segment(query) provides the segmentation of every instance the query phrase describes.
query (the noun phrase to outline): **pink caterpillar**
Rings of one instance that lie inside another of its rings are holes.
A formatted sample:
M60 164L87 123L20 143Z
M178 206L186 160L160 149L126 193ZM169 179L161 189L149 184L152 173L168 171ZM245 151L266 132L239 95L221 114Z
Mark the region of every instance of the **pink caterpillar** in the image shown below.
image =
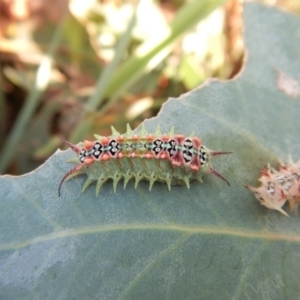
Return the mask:
M162 135L158 126L154 134L149 134L142 125L139 135L135 134L127 125L127 132L121 136L112 126L112 135L108 137L95 135L97 141L85 141L75 145L63 140L78 156L71 161L78 163L72 169L65 174L60 183L58 190L59 196L61 187L64 181L80 174L87 174L88 178L82 189L83 192L92 182L97 182L96 187L96 195L99 194L101 186L109 179L113 179L113 187L115 192L119 180L124 179L124 189L130 179L135 179L135 189L140 180L146 180L150 182L149 191L155 181L165 182L170 190L172 185L180 185L185 184L189 188L190 181L197 180L202 182L202 177L206 174L212 174L222 179L229 185L229 182L211 166L211 157L230 153L230 152L212 151L205 147L199 138L192 136L186 137L180 134L174 134L174 128L167 134Z
M274 169L269 166L265 169L261 171L261 178L258 180L262 183L260 187L256 188L249 186L244 186L248 189L254 193L256 197L262 204L268 208L277 210L283 214L287 216L289 215L281 208L288 201L292 212L296 212L298 208L300 201L300 160L296 163L290 163L286 165L280 163L279 171Z

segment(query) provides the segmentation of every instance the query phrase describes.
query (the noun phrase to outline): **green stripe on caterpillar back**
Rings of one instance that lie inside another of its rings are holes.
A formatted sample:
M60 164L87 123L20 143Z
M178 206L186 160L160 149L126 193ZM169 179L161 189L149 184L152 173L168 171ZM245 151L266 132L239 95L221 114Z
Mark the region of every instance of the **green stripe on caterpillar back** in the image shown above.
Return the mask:
M119 180L124 179L124 190L129 180L134 179L136 188L140 180L146 180L150 182L149 189L150 191L155 181L163 182L167 184L169 190L171 190L171 185L181 185L185 184L188 188L191 181L197 180L202 182L202 177L207 174L212 174L222 179L229 185L228 181L211 166L211 157L231 153L231 152L212 151L205 147L199 138L194 137L192 133L189 137L179 134L174 134L174 128L167 134L162 135L158 126L154 134L149 134L142 125L139 135L135 134L127 124L127 132L121 136L112 126L112 135L108 137L95 135L96 141L87 141L74 145L62 139L78 156L71 161L78 163L72 169L65 174L60 183L58 190L59 197L62 184L64 181L80 174L86 174L88 178L83 187L82 192L92 183L96 181L96 195L98 195L102 186L107 180L112 179L115 193Z

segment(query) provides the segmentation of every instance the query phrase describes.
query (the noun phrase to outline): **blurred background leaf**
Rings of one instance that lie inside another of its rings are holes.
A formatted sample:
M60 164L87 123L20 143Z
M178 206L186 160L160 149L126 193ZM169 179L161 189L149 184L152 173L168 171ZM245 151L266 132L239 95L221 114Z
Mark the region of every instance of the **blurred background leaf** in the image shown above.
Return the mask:
M140 1L139 5L134 1L87 1L33 2L29 1L2 2L2 27L0 54L1 72L3 96L1 102L1 129L2 134L0 157L0 172L7 172L17 174L28 172L44 161L57 148L59 134L75 142L85 138L90 138L93 133L109 134L110 125L114 124L117 129L125 128L126 122L136 126L144 119L155 115L169 95L176 96L196 86L208 77L221 72L225 59L224 51L226 43L222 41L225 14L229 10L223 6L224 0L206 1ZM234 61L240 60L242 56L242 46L236 46L238 54ZM228 77L230 66L222 77ZM36 130L40 125L44 130ZM42 61L48 62L46 68ZM211 13L205 21L200 22Z

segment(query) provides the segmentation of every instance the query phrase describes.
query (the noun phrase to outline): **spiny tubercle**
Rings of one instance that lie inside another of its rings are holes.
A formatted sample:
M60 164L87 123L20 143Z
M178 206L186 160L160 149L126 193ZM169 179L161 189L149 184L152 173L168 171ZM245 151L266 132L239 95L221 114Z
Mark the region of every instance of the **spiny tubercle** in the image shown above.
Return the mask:
M95 135L97 141L86 141L78 145L74 145L62 139L78 156L79 163L64 175L60 183L58 191L60 197L60 190L64 181L81 173L81 169L85 166L91 165L95 162L107 162L108 167L110 159L115 159L122 160L123 158L132 159L152 159L169 162L163 166L169 169L164 170L160 176L154 174L153 178L167 183L170 190L170 184L180 184L183 182L189 186L189 182L195 179L202 181L201 178L204 174L198 177L193 174L199 173L201 169L222 179L229 185L229 182L210 165L210 157L224 154L228 154L232 152L211 151L204 146L199 138L193 136L193 134L189 137L179 134L174 134L174 129L168 134L161 134L159 126L154 134L148 134L143 126L139 135L135 134L127 124L127 131L124 135L120 135L112 126L112 135L109 137ZM142 179L150 180L150 190L154 181L147 174L146 169ZM124 178L127 184L128 178L120 171L120 177ZM132 177L138 178L133 174L139 170L132 170ZM98 180L97 189L99 193L98 185L102 185ZM161 165L156 172L159 173L161 169ZM108 179L103 178L102 183ZM110 178L114 179L114 173ZM180 173L175 169L180 169ZM114 181L114 190L116 185Z
M276 210L287 216L289 215L282 208L287 201L290 206L292 212L297 212L298 208L300 204L300 160L295 163L291 161L285 166L281 161L278 172L276 169L270 167L270 165L266 168L261 171L261 176L258 180L261 182L261 186L257 187L258 188L247 185L244 186L256 195L254 196L259 200L261 204L270 209Z

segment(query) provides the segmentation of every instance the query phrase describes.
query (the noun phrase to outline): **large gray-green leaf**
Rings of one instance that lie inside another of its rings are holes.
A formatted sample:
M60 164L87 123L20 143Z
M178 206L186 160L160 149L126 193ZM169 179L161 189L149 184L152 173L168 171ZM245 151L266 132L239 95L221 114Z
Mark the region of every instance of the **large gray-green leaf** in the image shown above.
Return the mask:
M155 184L152 192L148 193L148 183L142 182L136 191L131 183L124 192L120 185L115 195L110 184L104 185L98 198L94 197L95 185L88 188L84 194L80 193L85 177L80 175L64 184L61 199L57 195L57 188L61 177L71 166L64 161L74 155L69 151L57 153L35 172L16 178L5 176L1 178L0 244L0 299L295 299L299 298L300 258L300 222L297 216L286 217L261 206L251 193L244 188L243 184L255 184L261 168L269 162L274 165L279 158L286 160L289 153L295 159L299 158L300 106L299 88L300 74L300 20L294 16L255 4L247 4L245 10L245 36L247 51L246 65L240 76L230 82L210 81L202 87L179 98L168 101L157 118L145 122L147 130L153 130L158 123L165 132L174 124L177 132L188 134L193 130L201 137L205 145L212 149L234 151L232 155L215 158L215 168L231 182L231 188L214 176L206 176L203 184L192 184L190 190L176 185L169 193L165 184Z

